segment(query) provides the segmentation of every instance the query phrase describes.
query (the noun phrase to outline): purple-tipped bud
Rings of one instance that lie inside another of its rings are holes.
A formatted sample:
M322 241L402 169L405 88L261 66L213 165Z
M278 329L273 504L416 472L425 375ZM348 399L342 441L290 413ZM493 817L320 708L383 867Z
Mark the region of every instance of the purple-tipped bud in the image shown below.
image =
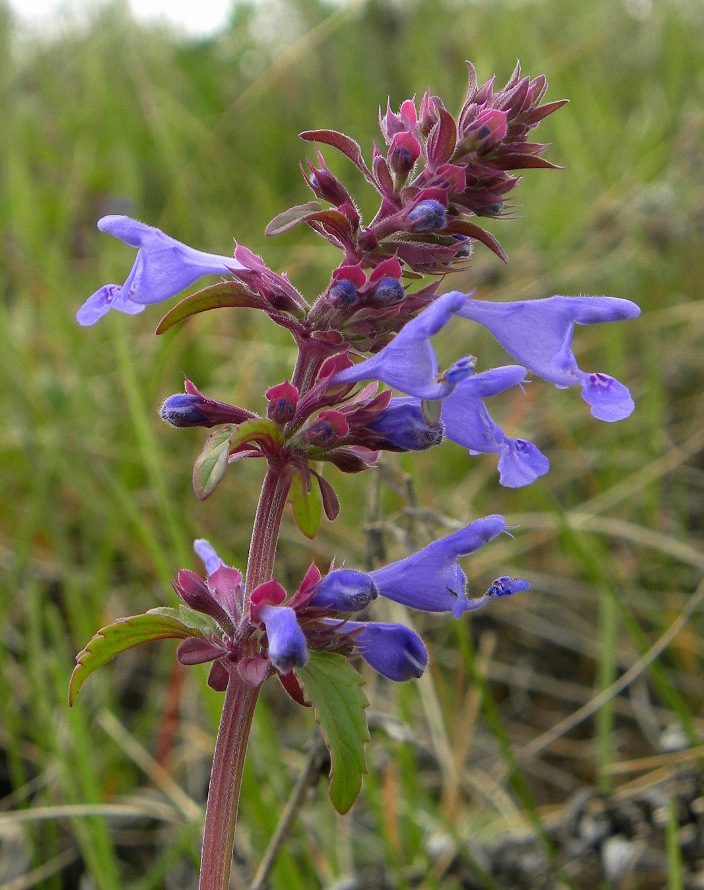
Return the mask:
M309 656L305 636L297 620L295 612L290 608L283 606L265 606L260 609L259 614L265 625L268 639L268 656L273 666L282 674L289 673L293 668L306 666Z
M371 601L379 595L373 580L368 574L357 570L349 569L339 569L331 572L320 580L315 586L315 591L310 601L310 605L321 608L329 609L339 612L350 612L359 611L367 607Z
M338 411L333 410L321 411L318 418L305 429L305 438L309 444L318 447L328 447L346 436L349 431L349 426L345 415Z
M183 393L170 396L162 403L159 413L162 420L177 428L185 428L201 426L213 426L207 416L197 409L203 403L203 399L197 396Z
M359 295L357 288L352 281L343 278L337 281L330 289L328 293L328 297L331 303L337 307L347 307L352 305L358 301Z
M417 232L431 232L445 227L447 220L447 215L445 207L438 201L434 200L425 200L418 203L408 214L407 219L411 230Z
M442 442L445 428L441 422L431 427L425 420L419 403L415 399L393 398L389 405L372 423L368 424L368 428L382 437L396 449L407 451L415 451L426 450Z
M488 108L481 112L469 126L462 146L465 150L469 148L476 150L485 150L494 147L505 138L507 131L507 124L508 112L493 108Z
M297 388L287 381L270 388L266 393L266 397L268 401L267 411L267 415L269 419L281 425L285 424L292 420L295 414L299 394Z
M472 246L470 240L467 236L457 234L453 236L454 240L458 241L461 245L454 255L455 259L465 258L471 256L472 250Z
M386 307L394 305L400 302L404 299L405 293L402 283L398 279L391 277L384 277L379 282L372 296L373 303L378 306Z
M387 157L388 166L393 173L405 180L421 154L421 145L412 133L407 131L396 133L393 138Z

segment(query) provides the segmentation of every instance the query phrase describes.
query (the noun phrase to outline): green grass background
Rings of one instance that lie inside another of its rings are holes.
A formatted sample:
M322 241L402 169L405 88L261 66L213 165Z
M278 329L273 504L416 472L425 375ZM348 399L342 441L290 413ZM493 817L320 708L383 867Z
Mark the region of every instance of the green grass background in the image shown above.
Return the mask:
M549 78L549 98L571 100L538 131L562 171L529 171L515 193L516 219L490 222L510 257L506 267L479 244L472 269L451 283L487 298L510 299L581 293L618 295L639 302L644 315L633 323L578 331L576 345L585 368L609 371L630 385L638 406L633 418L613 426L594 421L577 395L533 382L528 393L495 409L510 431L534 439L553 461L551 475L523 491L500 490L492 458L471 458L451 444L424 455L389 460L384 472L348 479L328 473L344 504L340 518L310 544L286 517L279 554L279 575L294 585L311 559L364 565L380 542L388 560L470 518L500 511L520 525L514 539L497 542L465 564L474 591L504 572L529 577L534 590L466 621L414 617L431 650L432 669L422 683L396 687L369 674L367 691L375 717L363 796L349 817L335 817L320 782L306 803L271 876L273 889L328 887L356 872L371 886L460 888L446 852L522 829L545 831L575 793L589 787L612 793L634 777L616 772L618 762L660 754L662 730L676 724L693 744L704 730L700 609L649 666L639 660L679 616L702 582L704 314L704 13L698 0L595 0L358 2L331 7L318 0L238 5L230 27L211 40L189 42L132 22L119 3L94 15L90 24L51 35L24 36L0 7L0 629L0 889L93 887L101 889L195 887L203 801L220 703L194 669L177 692L172 644L130 652L92 678L71 712L65 694L75 652L107 621L174 600L168 583L177 567L194 567L192 538L208 536L227 560L243 567L261 473L258 465L235 467L213 498L201 505L191 491L190 470L203 436L161 425L155 409L189 377L211 395L262 411L264 388L289 375L296 354L287 336L247 311L210 313L156 339L157 308L135 318L109 317L88 331L74 323L75 309L103 282L124 280L134 253L94 228L104 213L127 212L205 251L228 253L236 237L313 298L325 283L336 253L304 229L267 240L263 227L277 212L308 198L297 164L314 151L296 137L300 130L327 126L348 132L371 154L378 105L432 89L455 111L465 95L465 58L502 85L519 57L526 73ZM271 683L259 705L245 774L234 886L247 887L306 754L314 723ZM477 353L484 368L503 358L489 337L464 325L444 337L448 354ZM639 679L572 728L558 726L631 668ZM374 198L350 164L329 150L325 156L369 214ZM684 886L675 823L665 875L635 886ZM163 771L154 763L174 699L181 706Z

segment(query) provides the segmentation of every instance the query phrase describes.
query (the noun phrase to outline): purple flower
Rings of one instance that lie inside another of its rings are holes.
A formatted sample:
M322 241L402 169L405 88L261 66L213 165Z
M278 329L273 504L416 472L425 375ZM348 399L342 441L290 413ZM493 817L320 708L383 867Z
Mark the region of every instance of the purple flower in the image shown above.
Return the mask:
M526 371L524 367L512 365L493 369L473 376L459 383L451 394L443 400L441 415L446 437L468 449L472 454L485 453L499 453L500 483L506 487L517 488L531 483L549 471L549 461L536 446L526 440L507 437L491 417L483 400L525 382Z
M457 308L457 314L482 324L514 358L532 372L561 388L579 385L582 390L582 398L591 406L591 413L599 419L610 422L624 419L632 413L634 405L627 387L606 374L584 372L579 368L572 349L574 324L590 324L634 318L640 314L640 308L630 301L612 297L573 297L555 296L545 299L503 303L495 303L468 299Z
M232 270L244 268L234 257L219 256L195 250L148 225L124 216L104 216L98 223L99 229L112 235L139 250L131 271L123 285L109 284L102 287L86 300L77 313L77 321L84 326L92 325L112 308L130 314L141 312L146 304L159 303L172 297L205 275L227 275Z
M462 308L468 296L454 291L435 300L417 316L406 324L390 343L372 357L336 374L331 381L331 386L373 379L381 381L419 399L438 400L449 394L464 371L471 374L473 367L470 357L461 360L444 374L453 380L445 379L438 380L438 365L435 353L429 340Z
M340 633L354 633L354 640L357 651L365 661L381 675L393 681L400 682L421 677L428 663L428 652L421 638L411 629L399 624L389 623L347 621L339 625ZM326 624L334 623L333 619L327 619Z
M194 542L194 550L204 564L205 569L208 576L214 573L224 564L223 560L219 557L214 549L206 539L196 539Z
M281 674L287 674L295 667L304 667L308 660L308 651L305 636L299 624L294 610L285 606L264 605L260 608L259 615L266 628L268 643L268 656L271 663Z
M456 560L461 557L472 553L506 530L505 519L499 515L491 515L474 522L462 529L430 544L412 556L369 573L380 595L413 608L432 612L451 611L456 618L483 605L486 599L468 600L465 593L468 580Z

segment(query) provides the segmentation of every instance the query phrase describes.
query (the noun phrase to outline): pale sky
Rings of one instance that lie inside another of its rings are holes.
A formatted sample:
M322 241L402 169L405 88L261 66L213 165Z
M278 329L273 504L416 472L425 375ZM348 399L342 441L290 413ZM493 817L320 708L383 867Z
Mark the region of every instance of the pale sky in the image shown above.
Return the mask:
M190 34L206 36L212 34L218 30L227 22L234 0L127 0L136 18L145 21L165 21L173 26ZM63 19L80 20L81 15L100 3L100 0L10 0L11 5L20 21L32 28L46 29L51 27L52 22Z

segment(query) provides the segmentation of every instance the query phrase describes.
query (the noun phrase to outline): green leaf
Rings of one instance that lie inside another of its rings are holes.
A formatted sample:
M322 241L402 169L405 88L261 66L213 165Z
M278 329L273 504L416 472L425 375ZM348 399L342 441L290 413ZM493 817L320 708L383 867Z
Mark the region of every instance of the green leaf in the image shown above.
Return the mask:
M207 499L222 479L227 468L231 437L234 429L231 425L212 431L194 465L193 474L193 486L197 497L201 500Z
M264 233L269 236L273 236L281 234L289 230L307 218L312 213L318 212L322 210L320 203L313 201L301 205L297 205L284 211L276 216L267 226Z
M271 420L260 418L253 418L238 425L231 437L230 444L231 449L247 442L259 442L272 448L282 446L284 441L283 434L280 427Z
M186 319L196 314L213 309L222 308L252 308L266 310L271 308L268 302L263 298L249 290L245 285L237 281L226 281L203 289L183 299L164 315L156 329L155 333L159 335L164 333Z
M296 523L303 534L310 539L314 538L319 528L322 515L322 499L319 487L311 485L307 487L301 475L297 472L293 478L289 495L289 499L292 505L293 512Z
M339 813L346 813L355 801L361 789L363 775L367 772L364 751L364 745L369 739L365 710L369 704L361 688L364 682L360 675L343 656L336 653L312 651L306 668L296 670L296 674L304 690L306 699L312 702L319 723L322 729L331 758L330 788L329 793L332 804Z
M200 630L189 626L179 619L172 616L153 612L120 619L98 631L83 650L76 657L76 666L72 674L69 685L69 704L72 705L84 682L91 673L120 653L135 646L155 640L172 638L203 637Z
M196 635L206 636L217 635L221 633L221 629L215 620L209 616L194 610L183 604L176 607L156 607L150 610L145 614L164 616L175 619L188 628L196 632Z

